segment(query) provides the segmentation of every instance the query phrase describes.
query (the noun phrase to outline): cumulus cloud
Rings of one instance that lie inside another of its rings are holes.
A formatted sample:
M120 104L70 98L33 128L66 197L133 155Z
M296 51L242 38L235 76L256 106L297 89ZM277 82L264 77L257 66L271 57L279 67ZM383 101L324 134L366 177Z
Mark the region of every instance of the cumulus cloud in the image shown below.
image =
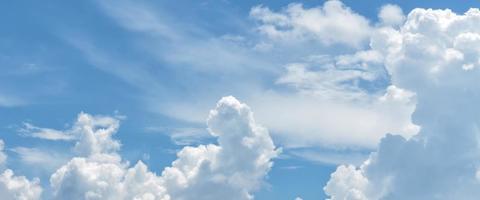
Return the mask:
M167 188L173 200L174 199L201 199L253 199L251 192L259 188L261 185L263 178L268 172L272 165L271 159L275 157L278 153L266 129L256 123L248 106L240 102L233 97L229 96L223 98L217 103L217 107L211 111L207 121L209 131L214 136L218 137L218 145L203 145L196 147L187 147L178 153L178 159L172 163L172 167L166 168L162 174L165 179Z
M84 113L80 113L73 127L69 131L78 138L73 150L78 155L72 159L53 173L50 178L50 183L53 193L53 199L168 199L160 178L148 170L146 166L140 161L134 166L129 169L128 162L122 160L120 156L117 152L120 148L120 142L112 137L118 130L119 126L119 120L108 116L94 116Z
M272 166L272 160L278 153L266 129L256 123L248 106L230 96L222 98L215 109L211 111L207 123L211 135L218 138L218 144L200 145L196 147L186 146L177 154L178 158L158 176L148 170L147 166L140 161L132 167L117 154L121 144L111 136L118 131L119 121L113 118L103 116L92 116L84 113L80 114L72 130L79 135L79 140L75 145L78 155L56 171L50 178L50 183L53 190L55 199L170 199L182 200L199 199L253 199L252 193L262 185L263 179Z
M6 169L0 176L0 195L2 199L9 200L32 200L39 199L42 192L42 188L41 188L39 183L39 179L35 179L31 181L26 178L27 177L21 176L15 176L12 170Z
M291 4L284 10L277 12L273 11L266 7L262 6L257 6L251 9L250 16L260 22L258 30L270 38L276 40L293 41L295 42L307 40L319 41L324 44L331 44L338 43L357 47L367 40L370 33L369 21L362 16L354 12L340 1L334 0L330 1L326 1L323 6L311 8L304 8L303 5L295 3Z
M390 25L395 26L400 25L404 22L405 18L405 17L402 10L398 5L388 4L381 7L378 17L380 21L383 25Z
M457 14L449 10L414 9L409 14L404 24L397 30L391 28L379 30L372 39L375 44L371 46L386 56L386 66L392 78L392 83L396 86L416 93L418 102L413 118L415 123L422 126L419 134L407 139L397 135L388 135L382 139L377 151L359 167L342 165L333 173L324 190L333 199L477 199L480 194L478 188L480 184L478 177L479 165L479 122L478 113L479 89L478 79L480 73L478 69L479 47L476 43L480 32L480 9L471 9L463 14Z
M112 138L112 135L116 133L119 127L119 120L115 118L103 116L94 116L84 113L80 113L75 124L70 132L71 132L79 138L75 145L74 149L79 155L84 156L93 156L98 155L113 154L120 149L120 142Z
M133 168L127 168L127 164L113 161L100 161L82 157L76 157L60 168L51 176L50 181L51 186L54 192L54 199L170 199L166 195L160 178L148 170L146 166L140 161Z
M7 200L33 200L40 199L41 194L42 190L39 179L36 178L32 180L28 180L25 176L15 176L13 171L10 169L6 169L0 176L0 198ZM0 139L0 164L4 166L7 156L4 152L4 141Z

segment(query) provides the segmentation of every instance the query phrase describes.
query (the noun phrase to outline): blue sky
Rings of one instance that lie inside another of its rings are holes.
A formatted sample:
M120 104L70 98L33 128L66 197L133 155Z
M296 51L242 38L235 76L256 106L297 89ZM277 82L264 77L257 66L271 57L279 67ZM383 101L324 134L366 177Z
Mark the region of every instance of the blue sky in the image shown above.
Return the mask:
M51 198L50 175L75 155L72 150L76 140L55 140L31 136L43 128L58 130L64 134L74 125L78 114L82 112L93 115L110 116L120 121L120 128L113 138L123 144L118 152L123 161L133 164L141 159L152 172L159 174L177 158L176 153L184 147L218 142L216 137L210 135L205 121L220 99L229 95L250 106L257 122L268 129L276 147L282 149L258 190L253 193L256 199L323 199L328 198L323 189L339 164L353 164L359 166L377 146L387 132L409 138L418 133L422 116L411 118L416 102L388 101L390 92L410 97L423 91L403 82L383 61L349 61L346 55L354 55L358 52L372 50L370 32L384 26L378 14L384 5L395 5L406 15L415 8L450 9L460 14L477 5L472 1L344 1L340 8L355 21L333 21L332 32L315 29L284 27L268 17L277 16L292 18L286 10L289 5L303 5L298 12L302 13L325 7L324 1L231 1L225 0L193 1L182 0L178 1L9 1L0 6L0 71L0 132L8 158L4 167L28 178L38 177L44 190L43 198ZM347 40L340 38L351 24L359 22L355 33L346 33ZM277 37L261 29L273 26L282 36ZM325 15L317 16L326 22L339 19ZM28 129L26 123L38 129ZM28 156L46 160L41 162ZM404 24L395 24L396 30ZM40 155L51 155L45 159Z

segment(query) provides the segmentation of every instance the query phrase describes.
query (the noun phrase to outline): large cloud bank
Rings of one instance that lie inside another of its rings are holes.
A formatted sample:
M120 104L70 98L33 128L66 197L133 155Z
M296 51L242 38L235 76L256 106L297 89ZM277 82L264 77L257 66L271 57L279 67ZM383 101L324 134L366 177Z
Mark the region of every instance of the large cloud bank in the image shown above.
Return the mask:
M392 84L416 93L418 102L413 118L413 122L421 126L421 132L408 140L400 136L388 135L381 140L377 152L371 154L370 158L359 167L344 165L338 167L324 189L331 199L477 199L480 195L480 188L479 114L480 86L478 82L480 75L480 9L471 9L461 15L448 10L414 9L409 13L404 24L397 28L387 27L379 28L372 37L371 44L372 50L380 52L385 58L385 65L392 78ZM382 18L388 21L396 21L397 17L389 17L384 13Z
M207 122L210 133L218 139L218 145L214 144L202 145L195 147L187 146L177 153L178 158L158 176L149 170L145 164L140 161L132 167L119 156L120 142L112 138L119 126L119 121L115 118L100 116L93 116L83 113L79 114L77 121L70 132L76 134L78 139L74 149L78 155L56 171L50 179L54 199L140 199L179 200L236 199L241 200L253 198L252 192L259 188L272 165L272 160L278 153L266 129L258 125L254 120L252 113L247 105L241 103L233 97L224 97L218 103L216 108L211 111Z
M376 34L378 27L385 26L397 26L403 22L405 17L401 9L394 5L385 5L381 10L379 16L380 22L376 25L351 9L340 1L334 0L313 7L306 7L298 3L293 3L276 11L264 6L256 6L251 9L250 15L258 24L257 29L261 35L266 35L263 41L273 46L272 52L288 51L287 55L293 55L285 65L285 69L275 82L278 86L287 88L292 93L274 92L268 91L249 101L256 110L258 118L277 134L278 141L287 147L310 146L327 146L335 148L375 148L382 137L389 132L409 137L418 133L418 127L411 122L411 115L415 108L415 94L394 86L388 87L389 77L385 71L383 54L376 50L368 49L369 39ZM289 112L278 111L278 107L286 108Z

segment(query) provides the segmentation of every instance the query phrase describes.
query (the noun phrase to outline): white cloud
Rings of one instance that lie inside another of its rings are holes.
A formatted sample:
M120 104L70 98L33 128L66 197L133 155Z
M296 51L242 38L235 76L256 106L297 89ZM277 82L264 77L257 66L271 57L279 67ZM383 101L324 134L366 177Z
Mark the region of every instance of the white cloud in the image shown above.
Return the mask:
M407 140L400 136L388 135L381 141L377 151L359 167L341 165L333 175L324 190L333 199L477 199L480 194L478 188L480 184L477 178L479 163L479 131L478 108L480 86L477 84L480 73L478 69L479 49L475 44L480 33L480 9L471 9L462 15L456 14L449 10L414 9L408 16L404 25L398 31L391 29L382 29L373 39L376 43L373 48L378 47L386 57L386 66L392 77L392 83L400 88L404 88L416 93L418 102L413 118L414 122L422 127L420 133ZM404 95L399 93L391 98Z
M80 157L76 157L56 171L50 178L50 182L54 192L54 199L170 199L165 195L165 190L162 186L162 182L158 176L148 171L145 165L140 160L133 168L127 168L126 164L117 162L107 161L95 161L88 158Z
M33 125L29 123L24 122L22 127L18 130L19 133L25 136L44 139L49 140L72 140L74 139L73 135L71 135L64 133L64 132L52 129L45 128L41 128Z
M241 103L233 97L225 97L219 101L216 108L211 111L207 123L211 134L218 138L218 145L211 144L194 147L189 146L185 147L177 154L178 158L158 176L148 170L146 165L141 162L130 168L128 162L122 161L117 152L120 147L120 143L111 137L117 130L119 123L114 118L93 116L84 113L80 114L72 130L80 136L75 148L83 151L77 151L79 157L74 158L55 172L50 179L55 199L170 199L186 200L195 199L253 199L252 192L261 186L264 178L272 166L272 160L278 153L266 129L260 126L254 121L252 113L247 105Z
M381 24L386 25L396 26L400 25L404 22L405 18L405 17L402 10L399 6L391 4L387 4L383 6L382 6L378 15Z
M250 16L260 22L258 30L270 38L276 40L282 40L290 42L295 42L308 40L319 41L324 44L330 44L339 43L349 45L354 47L358 47L368 40L371 28L367 19L360 15L354 12L340 1L333 0L331 1L326 1L323 6L308 8L304 8L303 5L294 3L289 5L286 9L278 12L271 11L270 9L263 6L256 6L251 9Z
M331 195L334 194L331 199L334 200L365 200L369 199L363 193L368 183L368 179L364 177L360 171L356 170L355 166L350 165L346 166L341 164L337 169L331 176L330 181L324 189L326 193Z
M104 154L109 154L114 153L119 150L121 145L119 141L112 139L112 135L116 133L119 127L119 120L115 118L103 116L93 116L84 113L80 113L77 118L76 122L71 130L71 132L79 138L75 145L75 150L79 155L84 156L88 156Z
M407 93L403 95L398 94L401 90L392 86L383 95L356 96L356 101L347 100L345 96L329 99L330 96L314 96L302 94L290 95L271 92L260 94L251 100L251 104L255 111L258 119L276 133L277 141L289 147L321 146L325 147L338 148L348 147L373 148L386 133L400 134L406 137L410 137L418 132L419 127L411 122L411 115L415 108L415 95Z
M203 145L196 147L186 147L178 153L178 159L172 163L172 167L166 168L162 174L166 181L166 185L172 199L196 199L200 200L215 199L249 199L253 198L251 192L260 187L264 177L268 172L272 165L271 159L275 157L278 153L266 129L258 125L255 121L252 113L247 105L241 103L233 97L223 97L217 104L216 108L210 112L207 123L211 134L218 137L218 145Z
M50 178L50 182L53 192L53 199L168 199L162 184L162 180L150 171L148 171L146 166L140 161L130 169L127 162L123 161L117 152L120 148L120 142L111 137L117 132L119 125L119 119L106 116L94 116L84 113L80 113L74 125L69 131L78 138L74 148L77 155L66 164L62 166L53 173Z
M40 199L42 192L42 188L41 188L39 179L37 178L30 180L23 176L15 176L13 171L10 169L6 169L0 176L0 198L7 200L35 200ZM8 156L4 152L4 141L0 139L0 165L4 165Z
M131 42L160 61L162 67L156 67L157 63L141 63L108 55L108 49L101 49L88 40L82 40L78 37L67 39L71 44L81 50L92 64L123 79L127 82L141 89L140 98L147 111L196 124L202 123L213 101L227 94L232 94L246 100L256 111L258 121L272 129L272 133L286 146L304 146L335 145L373 148L386 132L408 136L415 134L414 126L409 120L415 104L413 100L407 103L388 103L379 101L388 84L388 78L383 65L383 54L376 51L365 50L370 36L376 30L367 19L354 12L339 1L328 1L323 5L315 7L305 7L299 4L292 4L276 12L264 6L253 7L249 15L258 22L257 28L261 30L271 27L283 37L277 38L257 32L246 34L237 32L221 36L187 21L177 21L171 18L174 14L167 10L156 10L147 4L133 4L127 1L116 2L102 1L99 6L122 27L136 35ZM173 140L182 143L198 143L199 138L190 137L186 134L170 134ZM162 74L167 67L166 73L175 73L178 81L173 84L157 78L151 74ZM279 111L278 107L289 107L288 111ZM356 131L355 137L347 137ZM186 95L195 98L184 98ZM321 61L323 56L327 61ZM287 66L286 70L281 66Z
M78 116L72 127L66 130L58 130L47 128L43 128L35 126L29 123L24 123L24 126L18 130L19 133L25 136L49 140L63 140L65 141L76 140L76 142L74 150L80 155L87 155L106 154L117 151L120 147L120 143L117 141L112 139L112 135L116 133L119 127L119 121L123 116L107 117L109 116L93 116L82 112Z
M0 176L0 198L7 200L34 200L39 199L42 192L42 188L41 188L39 183L39 179L35 179L31 181L23 176L15 176L12 170L6 169Z
M355 100L368 98L368 96L374 96L359 85L361 81L372 82L382 78L385 74L383 67L383 57L378 51L359 51L354 54L341 55L334 57L327 55L311 55L303 62L287 64L286 68L286 72L277 79L277 84L282 84L293 87L300 92L310 94L324 98L340 100Z

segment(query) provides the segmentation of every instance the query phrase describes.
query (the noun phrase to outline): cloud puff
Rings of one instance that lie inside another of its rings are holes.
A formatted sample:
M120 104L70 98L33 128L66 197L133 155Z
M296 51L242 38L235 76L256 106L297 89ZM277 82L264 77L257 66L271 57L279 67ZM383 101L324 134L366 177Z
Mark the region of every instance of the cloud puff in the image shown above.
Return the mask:
M251 193L261 185L263 178L268 172L272 165L271 159L275 157L278 153L266 129L258 125L255 121L252 113L247 105L241 103L232 96L222 98L217 104L217 107L211 111L207 122L210 133L214 136L218 137L218 145L203 145L196 147L187 147L178 153L178 159L173 162L172 166L165 169L161 176L165 178L167 188L172 198L181 200L194 199L204 200L211 199L252 199L253 197Z
M75 148L79 156L74 158L55 172L50 179L55 199L159 199L167 200L172 199L181 200L200 199L253 199L252 192L259 188L272 165L272 160L278 153L266 129L256 124L249 107L230 96L222 98L215 109L211 111L207 122L210 133L218 139L218 145L212 144L193 147L189 146L185 147L177 154L178 158L158 176L148 170L147 166L140 161L134 166L129 169L128 162L122 161L117 152L120 147L120 143L111 137L118 130L119 121L109 117L93 116L84 113L80 114L72 130L80 136Z
M0 176L0 198L7 200L33 200L40 199L41 194L42 190L39 179L36 178L32 180L28 180L25 176L15 176L13 171L10 169L6 169ZM0 165L4 165L7 158L7 155L3 152L4 148L4 141L0 139Z
M54 199L169 199L165 192L161 179L153 173L149 171L145 165L140 160L133 168L128 168L126 163L107 161L92 161L91 159L82 157L76 157L56 171L50 178L50 182L54 192Z
M372 47L383 53L386 58L386 67L391 75L393 84L416 93L418 102L413 118L414 122L422 127L419 134L409 139L400 136L388 135L382 139L377 151L359 167L349 166L341 166L333 173L324 190L333 199L477 199L480 194L479 190L480 184L478 177L480 165L479 158L479 131L478 104L480 97L478 79L480 72L478 68L480 47L476 44L480 37L480 9L471 9L461 15L448 10L414 9L408 16L405 23L397 30L389 28L379 30L372 39L373 43Z
M395 26L400 25L404 22L405 18L405 17L402 10L399 6L391 4L387 4L387 5L382 6L378 15L381 24Z
M86 156L90 156L102 154L112 154L119 150L121 145L119 141L112 139L112 135L116 133L119 127L119 120L115 118L102 116L92 116L84 113L80 113L75 124L70 132L75 135L79 138L75 145L75 150L79 155Z
M148 170L146 166L140 161L134 166L129 169L128 162L122 160L117 152L120 148L120 142L112 138L119 128L119 120L108 116L94 116L84 113L80 113L73 127L68 131L77 137L77 141L74 150L77 155L66 164L62 166L51 175L50 182L54 199L169 199L164 189L162 180L156 175Z
M331 1L326 1L323 6L305 9L301 4L291 4L285 9L279 12L274 12L267 8L262 6L257 6L251 9L250 16L259 21L260 23L258 30L270 38L277 40L294 41L310 40L319 41L325 44L339 43L357 47L367 40L370 32L369 21L364 17L353 12L340 1L333 0Z
M42 189L39 184L39 179L35 179L31 181L26 178L27 177L21 176L15 176L12 170L6 169L0 176L0 195L2 199L9 200L34 200L39 199L42 192Z

